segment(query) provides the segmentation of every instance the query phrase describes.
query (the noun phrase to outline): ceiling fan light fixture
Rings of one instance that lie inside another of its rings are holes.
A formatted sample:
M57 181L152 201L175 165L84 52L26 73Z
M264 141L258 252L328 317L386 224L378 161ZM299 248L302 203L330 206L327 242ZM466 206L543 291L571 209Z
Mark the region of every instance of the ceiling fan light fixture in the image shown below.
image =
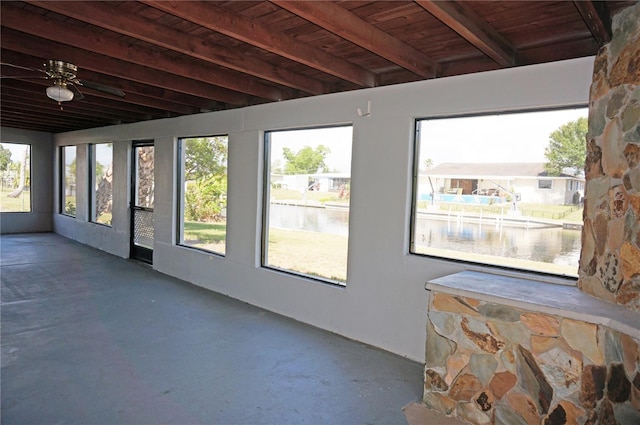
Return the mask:
M73 92L64 86L56 84L51 86L46 89L46 93L48 97L60 103L60 102L71 101L74 96Z

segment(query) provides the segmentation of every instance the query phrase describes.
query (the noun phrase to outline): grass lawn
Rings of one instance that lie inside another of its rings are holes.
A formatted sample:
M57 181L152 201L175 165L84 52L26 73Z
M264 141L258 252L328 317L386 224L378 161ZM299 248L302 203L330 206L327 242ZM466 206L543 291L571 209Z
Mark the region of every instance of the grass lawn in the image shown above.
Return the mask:
M312 232L286 229L272 228L269 233L268 258L269 266L342 282L346 282L347 249L348 238L343 236ZM226 228L226 222L211 223L185 222L184 227L184 245L224 254L225 250Z
M308 191L306 193L306 199L310 201L316 201L320 203L331 202L335 203L340 202L344 203L348 205L349 201L348 198L339 198L339 192L330 192ZM272 200L303 200L303 195L300 191L284 189L270 189L270 196Z
M348 238L344 236L298 230L271 228L269 232L268 257L268 265L274 267L342 282L346 282Z
M207 250L218 253L224 254L226 246L226 222L207 223L199 222L193 222L185 221L184 226L184 244L189 246Z
M17 198L13 198L6 196L14 190L12 189L3 189L0 193L0 212L31 212L31 206L30 191L24 190Z

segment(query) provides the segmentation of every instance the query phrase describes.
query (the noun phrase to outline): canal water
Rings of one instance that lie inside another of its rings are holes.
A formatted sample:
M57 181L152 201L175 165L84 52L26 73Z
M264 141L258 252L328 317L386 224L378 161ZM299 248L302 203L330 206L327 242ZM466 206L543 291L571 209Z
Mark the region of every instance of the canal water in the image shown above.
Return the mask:
M415 224L415 250L419 252L428 247L527 260L577 267L581 248L581 230L569 230L558 227L543 227L527 226L522 223L518 225L511 225L507 222L500 223L488 220L480 223L454 217L450 219L438 219L433 217L419 216ZM348 209L331 209L271 204L270 217L270 226L327 233L348 236Z

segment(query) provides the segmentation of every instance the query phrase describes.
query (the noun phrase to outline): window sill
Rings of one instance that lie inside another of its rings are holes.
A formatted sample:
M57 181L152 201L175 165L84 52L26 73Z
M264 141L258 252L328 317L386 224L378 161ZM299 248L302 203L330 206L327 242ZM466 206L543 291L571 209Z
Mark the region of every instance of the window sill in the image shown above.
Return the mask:
M532 311L545 313L605 326L624 333L636 339L640 339L640 313L634 312L625 308L590 296L576 287L551 284L522 278L510 277L472 271L466 271L431 280L425 284L425 289L457 296L462 296Z

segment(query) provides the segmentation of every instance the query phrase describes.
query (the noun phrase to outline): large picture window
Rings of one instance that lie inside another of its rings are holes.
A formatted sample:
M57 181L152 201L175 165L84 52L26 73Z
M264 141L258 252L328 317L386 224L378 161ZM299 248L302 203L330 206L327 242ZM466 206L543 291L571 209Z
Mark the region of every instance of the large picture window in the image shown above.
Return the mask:
M29 144L3 143L0 146L0 212L31 212L31 193L30 189L31 185L30 166L31 150Z
M586 154L587 108L417 120L416 126L416 155L411 252L461 261L565 276L576 277L581 246L582 204L584 193L584 162Z
M76 146L63 146L61 149L62 164L61 177L61 186L62 192L60 209L62 214L68 215L74 217L76 216Z
M265 136L265 182L263 240L263 266L312 277L345 286L347 276L348 237L349 231L349 205L351 186L351 162L352 126L335 127L267 132Z
M98 223L111 226L112 220L112 203L113 191L112 187L113 169L113 143L99 143L91 146L91 153L92 181L93 193L91 209L92 213L92 221Z
M179 140L180 175L179 179L180 195L179 227L178 243L184 245L224 255L226 250L226 224L228 136L208 136L204 137L184 138Z

